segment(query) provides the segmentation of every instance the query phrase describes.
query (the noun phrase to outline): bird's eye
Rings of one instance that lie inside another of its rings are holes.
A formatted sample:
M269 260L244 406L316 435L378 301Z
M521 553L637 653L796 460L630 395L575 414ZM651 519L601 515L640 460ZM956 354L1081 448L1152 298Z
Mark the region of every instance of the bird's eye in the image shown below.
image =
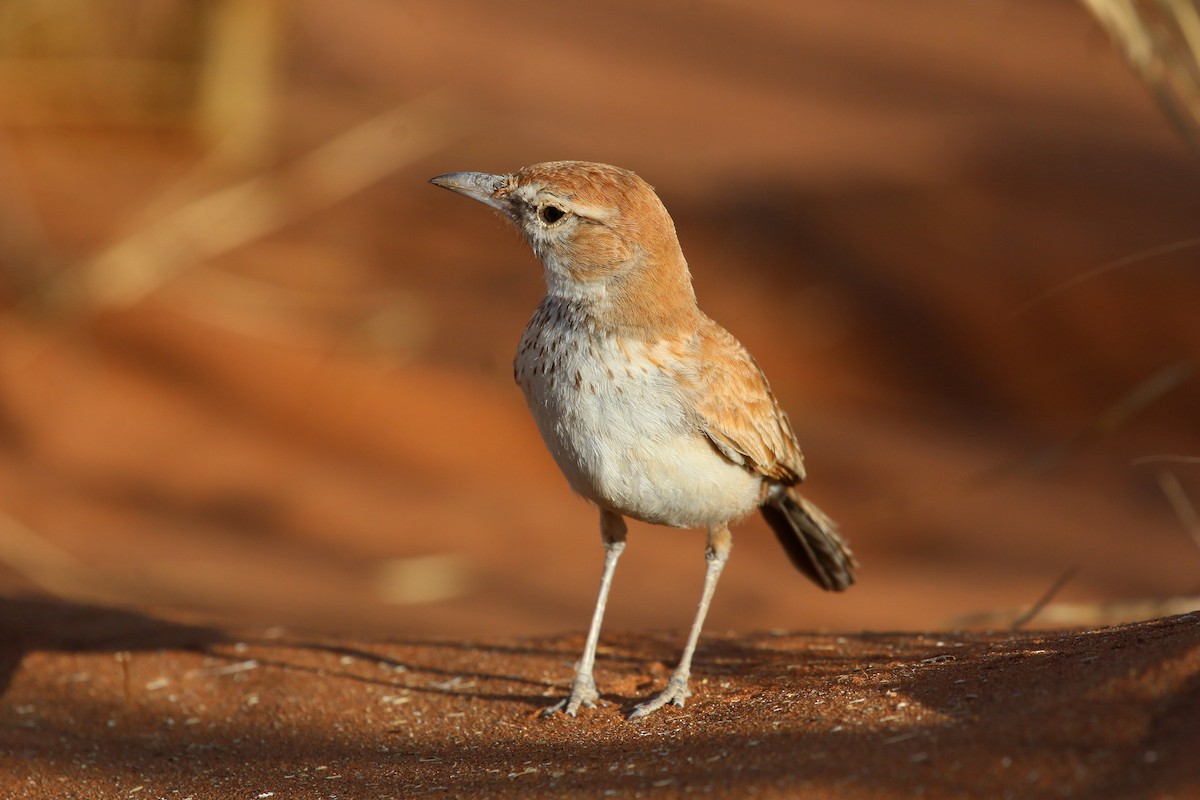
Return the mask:
M541 221L548 225L552 225L562 219L567 214L562 208L552 205L547 205L539 208L538 215Z

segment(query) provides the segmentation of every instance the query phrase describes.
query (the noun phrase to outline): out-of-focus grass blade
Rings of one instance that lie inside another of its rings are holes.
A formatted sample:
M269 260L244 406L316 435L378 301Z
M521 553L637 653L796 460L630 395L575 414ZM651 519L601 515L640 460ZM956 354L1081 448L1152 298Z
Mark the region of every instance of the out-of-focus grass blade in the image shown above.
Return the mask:
M1153 94L1166 116L1182 137L1196 152L1200 154L1200 21L1193 0L1160 0L1156 2L1140 2L1136 0L1081 0L1114 39Z
M130 305L150 293L182 271L273 232L359 192L416 159L439 149L461 131L446 100L440 96L428 96L388 111L357 126L275 172L256 176L194 199L114 244L83 266L83 302L93 310Z

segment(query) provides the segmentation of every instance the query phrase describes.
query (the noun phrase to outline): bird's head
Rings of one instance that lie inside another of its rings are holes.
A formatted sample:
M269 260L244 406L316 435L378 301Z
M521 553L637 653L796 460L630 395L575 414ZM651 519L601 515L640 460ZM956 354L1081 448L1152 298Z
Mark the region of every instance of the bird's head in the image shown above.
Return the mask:
M679 246L673 222L651 186L631 171L603 164L575 161L538 163L508 175L471 172L448 173L434 178L429 182L464 195L499 210L517 226L543 264L550 293L569 299L588 300L614 299L635 293L684 293L688 301L694 304L689 272Z

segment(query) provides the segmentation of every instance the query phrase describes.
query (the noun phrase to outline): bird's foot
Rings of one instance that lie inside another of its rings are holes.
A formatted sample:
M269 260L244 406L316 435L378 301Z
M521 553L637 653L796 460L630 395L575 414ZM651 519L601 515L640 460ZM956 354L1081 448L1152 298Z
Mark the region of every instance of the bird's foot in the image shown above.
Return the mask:
M575 717L580 707L594 708L599 699L599 695L592 675L576 674L569 696L542 711L542 717L548 717L562 711L571 717Z
M635 707L629 716L630 720L639 719L649 715L665 705L670 704L682 707L691 693L688 687L688 676L676 674L672 676L663 692L652 699Z

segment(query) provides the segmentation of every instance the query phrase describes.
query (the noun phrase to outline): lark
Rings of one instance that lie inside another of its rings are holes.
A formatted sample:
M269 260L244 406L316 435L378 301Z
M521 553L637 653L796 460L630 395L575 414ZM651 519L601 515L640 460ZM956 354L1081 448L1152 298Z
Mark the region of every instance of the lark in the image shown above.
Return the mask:
M760 509L794 566L825 590L844 591L855 581L856 561L831 519L795 491L805 476L802 454L788 419L775 398L764 375L744 345L699 309L672 219L651 186L629 170L598 163L562 161L531 165L509 175L457 171L430 181L500 211L525 237L543 266L547 292L526 328L515 358L514 372L547 447L574 491L598 506L605 557L598 598L581 658L568 696L544 712L575 716L582 707L594 707L599 698L593 674L600 629L613 576L627 538L626 517L669 527L707 529L706 572L699 605L679 662L662 693L633 708L629 718L642 718L668 704L683 706L688 697L691 664L706 614L733 543L729 525Z

